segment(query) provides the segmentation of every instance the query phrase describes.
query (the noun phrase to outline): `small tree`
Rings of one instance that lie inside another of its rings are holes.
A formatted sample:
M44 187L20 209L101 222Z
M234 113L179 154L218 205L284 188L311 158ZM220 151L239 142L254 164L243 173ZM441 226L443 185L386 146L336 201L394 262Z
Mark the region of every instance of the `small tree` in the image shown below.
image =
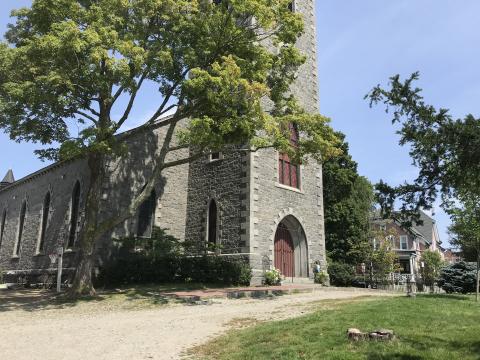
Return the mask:
M370 230L370 239L367 241L363 241L355 244L349 254L359 262L365 263L369 270L371 279L381 283L385 283L391 273L399 271L398 258L397 254L392 249L393 245L391 239L398 235L396 230L393 228L388 229L374 228Z
M438 282L439 286L443 289L448 293L459 293L466 294L474 291L475 287L476 277L476 268L473 264L467 263L462 261L457 263L452 264L445 267L441 270Z
M479 302L480 282L480 196L464 195L460 195L459 199L462 205L460 206L450 208L449 212L451 217L452 223L449 229L452 239L452 243L461 249L464 259L476 262L476 301Z
M343 141L341 146L342 152L340 156L333 157L324 162L323 169L324 202L325 216L325 241L329 257L336 262L355 264L355 259L350 253L353 247L360 243L367 241L369 236L369 219L373 206L374 195L372 186L368 179L359 175L357 169L357 164L350 155L348 143L344 141L345 135L337 132L337 137Z
M382 284L389 281L389 275L398 271L398 257L396 253L392 250L392 244L388 241L383 241L377 250L373 251L372 256L373 273L376 280Z
M17 21L9 27L5 42L0 42L0 126L14 141L28 141L59 146L37 151L39 157L55 160L86 158L90 174L83 230L79 238L77 255L79 259L70 295L94 293L91 276L97 242L107 233L134 215L139 207L150 195L165 170L200 158L212 151L255 151L262 148L274 148L286 153L296 162L312 159L321 161L338 152L336 146L337 140L325 117L304 112L289 89L305 59L295 45L303 30L302 16L289 10L290 0L33 0L31 7L12 12ZM132 200L130 205L105 219L101 217L99 206L104 185L108 181L107 164L112 157L121 155L126 146L125 137L116 136L129 119L138 96L148 82L159 91L151 95L152 102L156 101L154 114L143 122L141 130L150 130L154 125L163 127L164 139L152 160L153 168L145 186ZM289 126L292 122L303 136L294 147L291 142ZM191 149L184 157L177 152L183 149ZM68 128L80 129L79 134L72 134ZM175 112L172 117L164 118L169 111ZM189 124L179 131L184 123Z
M443 263L440 253L436 251L427 250L422 253L421 260L424 266L422 270L422 275L426 286L430 286L433 289L434 284L438 277L440 270L444 264Z

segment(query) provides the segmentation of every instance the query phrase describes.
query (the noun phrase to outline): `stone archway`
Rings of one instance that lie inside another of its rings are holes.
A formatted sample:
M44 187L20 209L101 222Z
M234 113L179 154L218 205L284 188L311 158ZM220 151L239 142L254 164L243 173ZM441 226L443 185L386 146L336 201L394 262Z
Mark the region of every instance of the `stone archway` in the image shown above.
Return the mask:
M276 230L274 240L274 261L275 267L279 268L286 277L309 277L308 268L308 247L305 233L299 220L292 215L288 215L279 222Z

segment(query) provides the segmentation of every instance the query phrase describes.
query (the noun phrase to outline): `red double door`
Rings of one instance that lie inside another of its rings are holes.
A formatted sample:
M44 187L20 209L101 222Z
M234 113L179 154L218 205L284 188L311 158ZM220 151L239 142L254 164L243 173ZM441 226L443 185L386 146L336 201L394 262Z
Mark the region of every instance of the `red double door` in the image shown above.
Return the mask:
M280 224L277 229L275 236L274 245L274 264L275 268L279 269L284 276L289 277L294 277L294 249L292 237L290 232L287 227L282 224Z

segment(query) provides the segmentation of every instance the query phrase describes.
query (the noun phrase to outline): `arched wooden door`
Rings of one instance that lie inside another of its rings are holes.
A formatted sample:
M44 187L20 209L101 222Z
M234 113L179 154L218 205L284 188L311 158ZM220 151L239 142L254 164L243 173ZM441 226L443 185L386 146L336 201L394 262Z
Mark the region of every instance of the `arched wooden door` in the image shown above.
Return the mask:
M280 224L277 229L275 236L274 247L274 264L275 268L279 269L284 276L289 277L293 277L294 275L295 264L294 263L294 249L292 237L288 229L284 224Z

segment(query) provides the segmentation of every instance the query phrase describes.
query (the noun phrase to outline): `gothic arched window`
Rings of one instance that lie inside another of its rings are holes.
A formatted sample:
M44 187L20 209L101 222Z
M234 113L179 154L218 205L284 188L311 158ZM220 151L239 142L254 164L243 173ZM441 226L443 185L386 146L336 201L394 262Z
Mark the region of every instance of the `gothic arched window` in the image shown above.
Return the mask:
M72 192L71 204L70 215L70 228L67 246L67 248L72 248L75 242L77 233L79 216L80 200L80 185L79 181L77 181Z
M207 228L207 238L208 244L215 245L217 244L217 224L218 214L217 205L215 201L216 200L211 200L209 205L208 212L207 223L208 221Z
M24 229L26 212L26 207L27 205L25 200L22 204L22 205L20 213L19 222L18 235L16 245L14 251L14 255L19 257L21 245Z
M7 213L6 209L4 209L3 214L1 219L0 228L0 248L2 243L3 239L5 226L6 221L6 217Z
M139 209L138 219L137 236L143 238L149 238L152 236L152 232L155 213L156 205L156 193L153 189L150 195L140 206Z
M284 185L295 188L300 188L300 165L292 160L286 153L279 153L279 162L278 166L279 172L279 182ZM294 124L289 124L290 136L290 142L292 147L298 147L299 134L298 130Z
M288 4L288 8L291 12L295 12L295 1L292 1Z
M41 224L37 253L39 253L43 252L47 227L49 218L50 208L51 196L49 191L44 198L42 213Z

